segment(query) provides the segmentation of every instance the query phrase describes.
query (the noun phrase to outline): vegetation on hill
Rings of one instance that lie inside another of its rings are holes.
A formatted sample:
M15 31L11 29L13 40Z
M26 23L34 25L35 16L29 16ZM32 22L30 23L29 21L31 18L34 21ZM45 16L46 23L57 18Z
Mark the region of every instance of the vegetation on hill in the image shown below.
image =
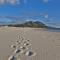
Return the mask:
M37 21L33 22L34 21L30 21L20 24L10 24L7 26L19 27L26 27L37 28L41 28L48 27L46 25L41 22Z
M22 24L20 24L24 27L36 27L34 28L39 27L45 27L45 23L44 25L43 23L36 21L37 22L30 21L26 22Z

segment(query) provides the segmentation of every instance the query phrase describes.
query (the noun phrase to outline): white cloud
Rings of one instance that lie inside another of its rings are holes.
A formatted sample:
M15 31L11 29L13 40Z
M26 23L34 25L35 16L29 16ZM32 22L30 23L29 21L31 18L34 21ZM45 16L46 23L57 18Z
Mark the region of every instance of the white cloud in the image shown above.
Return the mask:
M6 4L6 3L15 5L16 4L20 4L21 2L21 0L0 0L0 4ZM25 4L26 2L27 1L23 0L24 2Z
M27 20L27 22L31 20L27 19L26 22Z
M43 0L44 3L47 3L53 1L51 0Z
M18 5L19 4L21 3L20 0L16 0Z
M0 4L4 4L5 0L0 0Z
M44 3L47 3L49 1L47 0L43 0Z
M24 0L24 3L27 3L27 0Z
M43 17L48 18L48 14L47 14Z
M16 2L16 0L7 0L8 3L15 4Z
M8 3L13 4L20 4L20 0L7 0Z

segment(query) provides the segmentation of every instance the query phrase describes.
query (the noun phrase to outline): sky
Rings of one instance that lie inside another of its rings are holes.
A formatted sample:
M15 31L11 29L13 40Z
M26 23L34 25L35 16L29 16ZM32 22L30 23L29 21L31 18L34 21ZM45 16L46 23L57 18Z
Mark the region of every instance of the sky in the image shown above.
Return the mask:
M60 27L60 0L0 0L0 22L8 22L6 23L11 22L14 20L15 21L19 21L17 22L22 21L26 20L27 21L32 20L37 21L35 20L41 21L45 23L47 25L58 27ZM3 21L2 19L3 17ZM8 17L8 18L7 19L7 17ZM15 20L15 18L16 18L16 19Z

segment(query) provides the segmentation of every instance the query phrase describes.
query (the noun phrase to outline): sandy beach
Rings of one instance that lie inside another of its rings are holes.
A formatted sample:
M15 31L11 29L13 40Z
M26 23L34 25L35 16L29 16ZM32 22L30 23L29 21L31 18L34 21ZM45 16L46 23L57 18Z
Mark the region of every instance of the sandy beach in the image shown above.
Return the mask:
M22 36L26 38L24 39L28 39L31 40L32 45L32 49L35 53L36 51L36 56L30 58L29 56L27 59L23 58L22 60L60 60L60 32L54 32L44 31L44 30L40 28L41 29L33 28L26 28L12 27L0 27L0 60L8 60L9 56L12 55L13 51L13 48L12 50L10 46L13 44L14 44L14 42L18 39L18 35L22 35Z

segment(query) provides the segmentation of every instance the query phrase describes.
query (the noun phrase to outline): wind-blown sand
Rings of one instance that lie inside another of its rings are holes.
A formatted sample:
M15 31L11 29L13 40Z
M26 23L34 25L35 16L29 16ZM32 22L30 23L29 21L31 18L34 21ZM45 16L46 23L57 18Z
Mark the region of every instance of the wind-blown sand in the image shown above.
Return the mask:
M10 47L12 43L13 44L18 38L18 36L19 34L25 37L25 39L27 39L31 40L32 45L32 49L35 53L36 51L36 56L35 56L31 58L29 57L26 59L25 58L21 60L59 60L60 60L60 33L58 32L54 32L44 31L44 30L40 28L41 29L31 28L25 28L11 27L1 27L0 30L0 60L8 60L9 56L13 54L13 49Z

